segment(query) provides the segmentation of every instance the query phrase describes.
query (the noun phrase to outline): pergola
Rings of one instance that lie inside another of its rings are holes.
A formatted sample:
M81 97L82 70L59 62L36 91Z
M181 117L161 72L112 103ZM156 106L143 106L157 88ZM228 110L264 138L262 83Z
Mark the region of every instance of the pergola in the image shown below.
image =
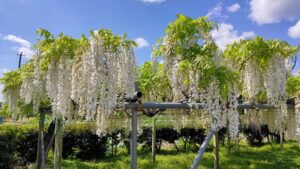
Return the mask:
M205 108L203 103L180 103L166 102L162 103L158 102L142 102L141 99L142 94L139 92L137 92L126 99L125 109L131 109L131 137L130 166L131 169L137 169L137 111L141 111L144 109L155 109L159 110L174 109L203 109ZM211 128L210 129L196 156L190 168L192 169L196 169L212 137L215 133L215 129ZM258 103L252 104L245 102L239 103L237 109L241 110L248 109L275 109L275 107L269 104L264 104ZM215 164L215 168L219 168L219 159L218 150L216 150L215 153ZM294 109L295 107L294 105L288 104L288 109ZM218 141L216 138L215 148L218 149Z

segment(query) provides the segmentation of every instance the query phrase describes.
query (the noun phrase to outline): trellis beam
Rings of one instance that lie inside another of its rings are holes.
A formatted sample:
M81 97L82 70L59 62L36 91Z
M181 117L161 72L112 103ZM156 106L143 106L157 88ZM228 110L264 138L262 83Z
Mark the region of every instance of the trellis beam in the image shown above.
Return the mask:
M136 153L137 145L137 112L135 111L141 111L144 109L203 109L205 108L205 104L201 103L177 103L167 102L163 103L155 102L146 102L142 103L139 99L141 98L139 97L137 98L133 97L129 97L129 100L135 102L126 102L124 106L125 106L125 109L130 109L132 110L131 121L132 130L131 137L131 169L136 169L137 167L137 151ZM192 168L197 168L198 164L202 157L212 136L215 131L211 129L208 134L197 155L191 167ZM238 104L237 109L275 109L275 107L269 104L262 104L260 103L252 104L245 102L243 103ZM288 109L294 109L296 105L287 104Z
M145 102L141 103L131 102L126 102L125 105L125 109L168 109L204 109L205 107L206 106L202 103L177 103L167 102L163 103L155 102ZM245 102L238 104L237 110L238 109L275 109L275 107L269 104L262 104L260 103L252 104ZM294 107L295 106L291 104L287 104L288 109L293 109Z
M131 116L131 145L130 149L131 147L130 156L131 154L130 167L132 169L136 169L137 167L137 113L136 111L132 109Z

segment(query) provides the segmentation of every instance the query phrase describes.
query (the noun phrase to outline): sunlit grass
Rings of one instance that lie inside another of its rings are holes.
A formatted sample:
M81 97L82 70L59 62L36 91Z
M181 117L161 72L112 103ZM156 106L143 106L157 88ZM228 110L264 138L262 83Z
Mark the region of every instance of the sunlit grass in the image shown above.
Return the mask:
M284 145L284 149L282 152L278 144L269 145L269 144L259 147L253 147L249 146L245 143L241 143L239 146L239 150L235 147L229 155L227 147L221 146L220 151L220 164L222 169L268 169L296 169L300 168L300 150L298 144L293 142L289 142ZM164 150L155 158L157 159L155 165L151 161L151 153L139 150L138 155L138 169L180 169L189 168L196 154L197 151L185 153L178 153L174 150L170 149L168 150ZM77 159L71 159L63 160L62 165L63 168L67 168L94 169L98 168L109 169L125 169L130 167L130 158L125 149L120 149L119 153L117 157L108 157L102 160L85 162ZM203 169L213 168L213 156L212 147L209 147L202 160L198 168ZM48 160L49 168L53 168L53 154L50 154Z

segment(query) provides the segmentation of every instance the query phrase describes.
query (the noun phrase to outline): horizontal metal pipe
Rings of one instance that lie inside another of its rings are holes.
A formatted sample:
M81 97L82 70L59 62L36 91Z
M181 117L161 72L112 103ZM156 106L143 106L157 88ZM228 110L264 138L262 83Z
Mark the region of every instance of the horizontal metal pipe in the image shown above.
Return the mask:
M136 103L126 102L125 104L125 108L128 109L146 108L155 109L204 109L204 104L202 103L177 103L167 102L163 103L155 102L145 102L141 104ZM254 104L250 104L245 102L238 105L237 109L275 109L275 107L269 104L259 104L261 103ZM288 104L287 105L289 109L294 109L295 107L294 105Z

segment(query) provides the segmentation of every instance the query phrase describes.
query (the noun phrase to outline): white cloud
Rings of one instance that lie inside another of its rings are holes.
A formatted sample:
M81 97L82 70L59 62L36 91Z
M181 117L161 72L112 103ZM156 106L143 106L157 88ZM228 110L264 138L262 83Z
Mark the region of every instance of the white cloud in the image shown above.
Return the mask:
M142 48L150 46L149 45L148 41L141 37L137 37L139 38L135 39L135 41L137 44L137 48Z
M240 5L237 3L235 3L233 4L228 7L227 8L228 11L231 12L236 12L240 9Z
M209 18L216 17L220 17L222 14L223 9L222 8L222 3L218 3L215 7L206 14L206 16L211 17Z
M250 13L249 17L254 21L261 25L262 24L278 23L282 20L294 20L300 17L300 1L298 0L250 0Z
M223 14L223 10L222 3L218 3L213 9L209 10L207 14L205 15L211 19L213 19L218 20L215 22L224 22L224 20L228 18L228 16Z
M151 4L152 3L161 3L167 1L165 0L141 0L142 2Z
M288 35L291 37L297 39L295 38L300 38L300 20L293 26L289 27L288 31Z
M19 54L20 53L22 52L23 53L25 58L29 59L34 55L34 51L29 48L23 47L21 47L17 49Z
M19 53L23 52L23 54L25 54L24 58L30 59L34 53L34 52L35 51L31 50L31 46L32 46L30 42L22 38L15 35L9 34L7 35L2 35L3 39L4 40L10 41L10 42L18 44L18 47L13 47L14 49L15 50L19 52Z
M6 73L11 71L11 70L4 68L5 69L1 69L1 73Z
M2 95L3 86L4 85L0 84L0 102L4 101L3 100L3 93Z
M238 41L241 39L247 39L252 37L256 34L252 31L246 32L241 32L243 33L239 35L238 31L234 30L234 27L230 24L229 24L224 23L220 24L218 29L216 29L212 30L211 34L216 43L222 51L226 49L226 45L231 44L236 41Z
M28 47L28 49L31 45L31 43L24 39L20 37L18 37L14 35L8 34L10 35L6 35L2 38L5 40L9 40L8 41L16 43L20 45L21 46Z

